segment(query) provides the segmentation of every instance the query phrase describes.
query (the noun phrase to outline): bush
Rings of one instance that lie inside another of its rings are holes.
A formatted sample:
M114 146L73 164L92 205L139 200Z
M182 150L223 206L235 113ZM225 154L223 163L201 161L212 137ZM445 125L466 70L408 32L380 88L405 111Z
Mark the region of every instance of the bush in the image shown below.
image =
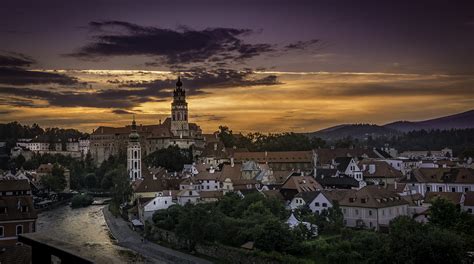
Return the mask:
M89 195L85 194L81 194L73 197L71 201L71 207L74 208L85 207L91 205L93 202L93 197Z

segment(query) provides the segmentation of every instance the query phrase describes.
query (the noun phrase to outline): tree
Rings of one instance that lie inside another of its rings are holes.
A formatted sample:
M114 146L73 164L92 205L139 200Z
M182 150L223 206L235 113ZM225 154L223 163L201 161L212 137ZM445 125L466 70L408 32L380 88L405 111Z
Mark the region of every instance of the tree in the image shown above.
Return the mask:
M163 167L170 171L181 171L185 164L192 163L192 155L190 150L183 150L176 146L171 146L165 149L160 149L152 153L145 157L144 162L149 166L159 167Z
M460 210L456 206L456 205L449 201L443 198L435 198L430 207L430 211L429 220L430 224L434 225L441 228L451 228L456 224L459 219L460 215Z
M64 170L59 164L55 163L53 166L51 174L48 174L42 177L41 180L42 184L48 189L57 192L63 191L66 186L66 180L64 174Z
M285 252L291 245L295 243L294 236L289 228L287 224L281 222L274 218L264 223L262 228L255 233L255 247L265 251L270 251Z
M117 168L118 173L116 174L112 180L113 186L111 187L112 201L115 207L116 206L122 204L125 202L127 202L132 194L132 190L127 173L126 174L126 169L124 165L122 165Z

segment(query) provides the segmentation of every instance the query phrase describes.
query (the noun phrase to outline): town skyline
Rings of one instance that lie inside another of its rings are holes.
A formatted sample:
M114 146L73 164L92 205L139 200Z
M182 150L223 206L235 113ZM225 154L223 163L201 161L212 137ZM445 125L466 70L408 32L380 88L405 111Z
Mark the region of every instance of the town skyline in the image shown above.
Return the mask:
M220 125L227 125L235 131L250 132L310 132L340 124L353 123L371 123L380 125L400 120L423 120L471 110L474 103L474 69L472 53L474 24L470 12L472 5L467 1L459 1L456 5L440 2L408 4L401 3L347 2L329 4L300 1L290 4L284 1L227 3L208 1L201 5L187 1L171 3L165 1L119 2L112 6L105 1L84 1L65 4L57 1L45 1L40 4L27 1L7 1L0 17L0 30L3 40L0 47L0 123L15 121L27 124L73 128L88 132L99 126L129 125L133 112L141 124L155 124L169 116L172 89L177 75L181 73L188 96L191 120L199 124L205 133L212 132ZM396 15L403 11L403 19Z

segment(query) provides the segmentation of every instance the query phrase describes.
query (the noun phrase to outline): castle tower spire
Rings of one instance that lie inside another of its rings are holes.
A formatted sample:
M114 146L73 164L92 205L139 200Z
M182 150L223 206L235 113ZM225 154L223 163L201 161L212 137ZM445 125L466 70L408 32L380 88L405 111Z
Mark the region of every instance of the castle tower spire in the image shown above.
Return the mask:
M179 137L181 138L189 136L188 111L188 106L186 100L186 91L182 88L183 84L181 80L180 75L179 75L176 83L176 87L173 92L173 101L171 105L171 131L174 137Z
M141 148L139 140L140 137L137 131L136 123L135 118L134 114L131 127L131 132L129 135L129 140L127 148L127 169L129 176L129 178L132 182L138 179L142 179L141 162Z

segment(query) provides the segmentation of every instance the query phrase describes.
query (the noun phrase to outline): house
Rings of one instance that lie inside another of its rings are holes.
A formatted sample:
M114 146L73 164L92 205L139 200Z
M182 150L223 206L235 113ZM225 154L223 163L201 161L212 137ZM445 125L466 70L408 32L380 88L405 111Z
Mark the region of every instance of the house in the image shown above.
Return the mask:
M392 184L403 176L401 172L397 170L384 161L369 159L364 159L358 163L359 167L360 167L363 175L363 179L367 182L371 182L377 185L380 184Z
M357 160L361 158L381 158L380 154L372 149L358 148L323 148L319 149L315 149L315 154L317 157L317 166L330 166L333 162L333 160L339 157L351 157Z
M37 213L34 208L31 190L29 182L26 180L13 180L0 180L0 247L14 246L17 242L18 235L25 233L36 232L36 227Z
M253 161L259 164L267 164L274 171L301 170L310 170L313 166L313 155L312 151L280 151L272 152L268 151L258 152L234 152L233 157L236 163L242 163L246 161Z
M437 199L444 199L460 207L462 207L464 203L464 197L463 193L449 192L428 192L425 197L423 204L426 207L430 207L433 202Z
M289 207L293 210L299 208L303 206L307 206L312 212L318 214L323 211L333 206L333 202L331 198L327 197L324 193L324 191L311 191L309 192L303 192L299 193L294 197L290 203Z
M381 160L387 163L395 169L399 171L404 175L405 175L409 172L410 172L414 169L418 168L420 164L418 160L405 158L400 157L400 158L383 159Z
M308 222L301 221L296 218L292 212L286 223L289 227L291 229L293 229L301 225L302 225L309 231L310 231L313 237L318 235L318 227L315 225Z
M463 193L471 191L474 191L474 169L466 168L418 168L409 173L399 181L407 184L409 189L413 192L419 193L425 196L427 192L456 192Z
M338 170L334 168L334 169L329 168L317 167L312 173L318 183L319 183L326 189L344 189L359 188L359 182L353 178L343 174L340 174Z
M303 192L317 191L323 189L321 185L311 176L305 176L301 173L294 173L290 175L280 188L280 191L287 201L291 201L296 194Z
M206 203L211 202L215 202L219 200L219 199L223 197L224 193L223 191L202 191L199 193L200 197L200 202Z
M173 193L169 190L165 190L167 191L157 192L155 197L151 197L139 198L137 202L138 213L140 221L146 225L146 221L151 221L153 215L157 210L166 209L170 206L174 204L173 199ZM176 196L177 192L178 191L174 191Z
M180 190L177 195L177 203L184 206L185 204L190 203L198 203L200 200L200 196L199 192L193 189L183 189L185 190Z
M197 190L204 191L214 191L219 190L221 189L221 185L219 179L221 178L222 172L218 171L211 166L208 170L203 171L199 172L198 173L193 179L197 187Z
M166 190L172 190L176 189L172 179L168 179L166 170L163 168L146 168L142 170L142 178L135 181L132 184L133 193L132 198L132 202L141 197L143 198L148 197L155 197L157 192L162 192Z
M203 134L205 144L201 155L200 156L199 160L203 163L211 165L217 168L219 165L229 161L229 156L223 143L220 139L217 132L212 134Z
M405 151L400 153L399 156L408 158L417 159L422 159L426 158L433 159L442 159L447 157L451 157L453 156L452 149L446 148L441 149L443 150L437 151L426 150L418 151Z
M471 192L466 192L464 195L464 202L462 207L463 211L465 211L471 214L474 214L474 192L470 191Z
M408 202L401 198L401 196L394 192L380 186L368 185L359 190L347 193L340 201L339 204L344 216L344 224L349 227L365 227L377 230L388 227L390 221L399 216L408 214Z
M356 180L360 183L360 182L364 181L362 172L357 164L357 163L354 158L350 157L336 157L333 161L332 166L338 170L340 174L343 174L355 179Z

